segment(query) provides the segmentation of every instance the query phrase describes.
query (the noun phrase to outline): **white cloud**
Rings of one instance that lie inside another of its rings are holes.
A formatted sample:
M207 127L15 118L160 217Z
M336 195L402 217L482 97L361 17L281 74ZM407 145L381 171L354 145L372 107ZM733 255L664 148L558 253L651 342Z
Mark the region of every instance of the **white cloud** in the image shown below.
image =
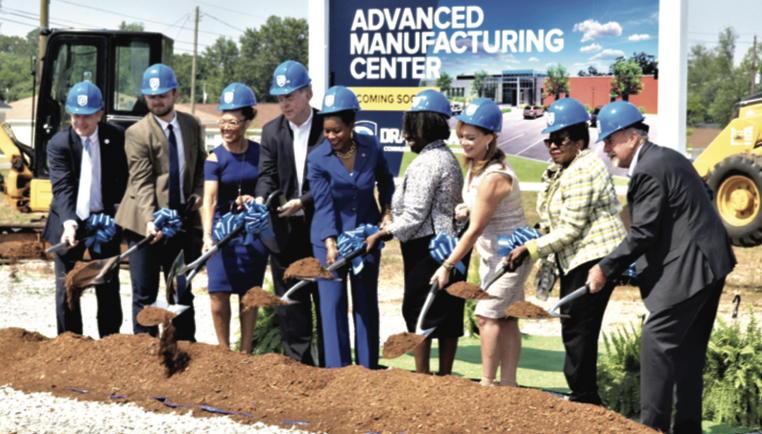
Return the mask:
M556 63L552 62L550 63L548 63L544 66L548 67L551 67L556 65Z
M601 52L590 58L590 60L614 60L620 57L624 57L625 53L620 50L606 49Z
M601 46L595 43L593 43L590 45L581 47L579 51L585 53L592 52L596 52L601 50L602 48Z
M574 25L573 31L579 31L584 33L581 42L586 42L601 37L621 36L622 30L621 26L616 22L611 22L604 24L602 24L597 21L592 19L588 19L581 23L578 23Z
M539 59L535 57L532 57L528 59L528 61L533 62L538 62L539 60Z
M635 42L644 40L648 40L651 38L650 35L646 34L634 34L628 37L629 42L630 41L635 41Z

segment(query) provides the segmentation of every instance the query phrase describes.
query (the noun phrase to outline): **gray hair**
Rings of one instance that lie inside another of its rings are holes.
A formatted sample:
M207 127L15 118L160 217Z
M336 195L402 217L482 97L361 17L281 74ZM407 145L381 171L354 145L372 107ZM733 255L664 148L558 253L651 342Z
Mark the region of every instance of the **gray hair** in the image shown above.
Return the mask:
M312 92L312 85L310 84L307 85L299 89L299 90L303 96L304 95L308 92Z
M635 132L638 136L639 138L644 140L648 140L648 131L632 126L624 129L623 132L625 135L629 135L631 132Z

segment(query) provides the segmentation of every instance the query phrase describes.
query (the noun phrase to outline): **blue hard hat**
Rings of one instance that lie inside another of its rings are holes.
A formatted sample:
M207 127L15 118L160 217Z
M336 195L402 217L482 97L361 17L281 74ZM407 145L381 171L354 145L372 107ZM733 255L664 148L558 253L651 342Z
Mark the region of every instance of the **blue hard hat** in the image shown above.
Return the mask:
M449 100L445 95L438 91L433 89L426 89L421 91L414 97L410 112L419 111L426 111L440 113L445 115L451 118L452 114Z
M308 85L312 82L307 70L301 63L290 60L279 65L273 73L273 78L272 85L270 89L270 94L275 96L280 95L285 95Z
M67 111L72 114L85 115L89 115L95 113L103 108L104 104L101 93L98 87L90 82L84 81L74 85L69 92L67 100L65 104Z
M141 91L144 95L158 95L163 94L179 86L174 71L168 66L158 63L160 64L155 64L146 69L143 75Z
M223 90L220 100L220 104L217 108L217 110L234 110L246 107L251 107L257 105L255 94L251 88L241 83L232 83Z
M591 117L583 104L577 100L572 98L563 98L552 103L548 109L546 115L547 128L540 132L543 134L547 134L558 131L573 125L589 121Z
M330 88L326 93L323 100L322 110L317 113L320 114L327 114L334 113L346 110L352 110L356 112L360 110L359 102L354 92L343 86L338 85Z
M501 132L502 128L502 112L498 105L490 99L486 98L477 98L466 106L462 114L455 116L456 119L467 124L478 126L497 133Z
M638 108L629 102L623 101L615 101L608 104L601 109L597 117L598 129L598 139L596 143L601 141L613 133L643 121L645 118Z

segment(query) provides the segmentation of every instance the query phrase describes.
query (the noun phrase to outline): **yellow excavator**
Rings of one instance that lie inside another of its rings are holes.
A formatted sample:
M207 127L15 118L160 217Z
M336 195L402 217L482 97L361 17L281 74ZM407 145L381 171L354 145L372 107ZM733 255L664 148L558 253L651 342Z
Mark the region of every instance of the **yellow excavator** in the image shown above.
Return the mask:
M101 90L104 102L104 121L128 127L149 113L140 89L143 72L151 65L157 63L172 64L173 40L159 33L99 30L42 29L40 36L48 36L39 79L39 95L36 99L36 110L33 104L32 115L34 121L31 147L23 144L16 138L9 124L3 123L0 129L0 149L5 155L11 167L6 177L0 176L0 189L13 210L24 213L42 213L47 214L52 197L46 148L48 142L58 132L69 126L70 118L65 111L65 103L70 88L77 82L89 81L97 85ZM41 229L44 225L42 221L28 223L0 222L0 233L30 232Z
M724 223L733 244L737 246L750 247L762 244L762 211L760 207L762 188L762 92L742 98L736 105L731 122L694 161L694 166L713 191L715 205Z

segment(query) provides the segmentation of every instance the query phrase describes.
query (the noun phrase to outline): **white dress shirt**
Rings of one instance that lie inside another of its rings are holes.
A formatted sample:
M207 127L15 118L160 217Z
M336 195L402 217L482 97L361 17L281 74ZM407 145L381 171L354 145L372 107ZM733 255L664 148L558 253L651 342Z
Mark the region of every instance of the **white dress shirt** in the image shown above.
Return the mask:
M306 161L309 143L309 138L313 117L313 112L310 108L310 114L308 119L300 127L289 121L289 127L292 129L296 172L297 172L298 186L298 193L301 197L303 193L304 178ZM301 210L293 215L303 215L303 211Z
M90 137L80 137L82 148L80 180L77 180L78 189L77 198L77 203L83 200L88 200L90 214L104 210L102 198L101 183L102 176L100 152L100 144L98 138L98 126ZM91 175L91 179L89 191L88 192L81 180L88 171ZM63 223L64 227L72 226L75 230L79 227L75 220L68 220ZM85 149L85 143L89 138L91 152L89 156ZM83 195L89 195L83 199Z
M628 178L631 178L633 173L634 173L638 160L640 151L645 143L645 142L639 146L633 159L628 170L627 174Z
M184 155L184 146L181 131L176 112L174 112L174 116L171 122L168 123L154 115L154 117L158 122L168 141L169 141L169 129L166 127L171 124L176 138L179 167L180 189L180 199L182 204L185 204L185 200L183 187L186 162Z

